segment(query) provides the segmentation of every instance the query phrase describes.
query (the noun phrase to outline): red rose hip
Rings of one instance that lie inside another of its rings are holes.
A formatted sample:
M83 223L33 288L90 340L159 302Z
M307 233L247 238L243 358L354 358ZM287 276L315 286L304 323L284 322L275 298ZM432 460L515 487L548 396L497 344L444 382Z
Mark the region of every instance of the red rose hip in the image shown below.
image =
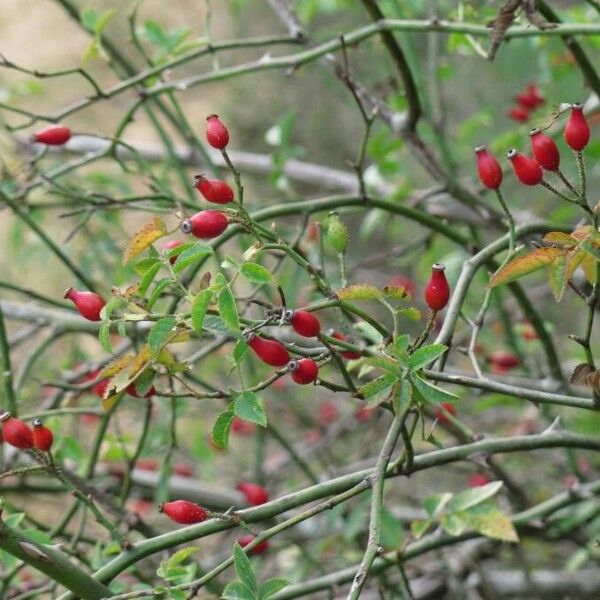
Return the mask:
M432 271L430 279L425 289L424 294L425 301L429 308L435 312L442 310L447 304L450 297L450 287L445 275L445 266L441 263L435 263L432 267Z
M71 138L71 132L69 128L63 125L52 125L39 131L34 134L34 138L35 142L50 145L57 146L65 144Z
M211 147L221 150L225 149L229 141L229 134L227 129L219 119L217 115L214 114L207 117L206 138Z
M258 484L250 482L241 482L236 487L245 497L248 503L253 506L257 506L268 502L269 498L268 492L265 488Z
M508 117L515 121L520 122L525 122L529 120L529 111L521 106L516 106L510 108L507 113Z
M194 180L193 185L207 201L219 204L226 204L232 202L234 199L234 191L226 182L216 179L208 179L201 175L197 175Z
M489 189L499 189L503 176L502 169L496 158L488 152L484 146L477 146L475 150L479 178L482 184Z
M533 156L538 163L546 170L555 172L558 171L560 160L560 154L557 146L553 139L542 132L538 129L532 129L530 132L530 138Z
M200 239L208 239L216 237L222 233L228 227L228 218L223 212L206 210L197 213L188 219L181 222L181 231L185 234L191 234Z
M567 143L574 151L582 151L588 143L590 138L590 127L583 112L583 108L581 104L571 104L571 112L565 127L564 136Z
M31 428L24 422L14 417L9 412L5 412L0 415L0 422L2 425L2 433L4 442L16 448L23 449L28 449L33 447L33 434Z
M190 501L182 500L175 500L177 501L167 502L159 506L159 512L163 513L166 515L173 521L180 524L191 524L203 522L207 517L207 511L201 506Z
M287 367L291 374L293 381L299 384L304 385L310 384L316 380L318 376L319 368L316 362L309 358L305 358L298 360L292 360L288 363Z
M41 419L35 419L33 422L33 430L32 434L34 447L45 452L49 451L53 443L53 434L51 430L44 426Z
M526 185L531 186L537 185L541 183L543 179L543 170L539 163L535 160L530 158L514 149L512 149L507 153L507 157L511 162L515 175L520 182Z
M284 345L277 341L265 339L253 334L247 341L248 344L258 357L262 361L271 366L278 367L286 366L290 360L290 356Z
M320 323L317 317L313 314L307 311L299 310L294 311L286 311L285 317L290 323L293 329L300 335L306 337L317 337L320 332Z
M101 319L100 313L105 305L104 299L99 295L95 293L87 291L78 291L71 287L72 288L67 289L64 295L64 298L71 300L81 315L85 318L91 321L100 321Z

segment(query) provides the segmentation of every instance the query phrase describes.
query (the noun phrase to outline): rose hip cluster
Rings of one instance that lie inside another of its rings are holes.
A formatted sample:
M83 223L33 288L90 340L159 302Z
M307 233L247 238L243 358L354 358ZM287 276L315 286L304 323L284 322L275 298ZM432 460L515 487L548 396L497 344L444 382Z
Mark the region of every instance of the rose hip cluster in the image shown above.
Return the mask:
M36 449L45 452L49 452L53 443L53 435L50 429L44 426L40 418L33 421L33 428L30 428L24 421L12 416L10 412L5 412L0 415L0 421L1 427L0 434L0 440L16 448L23 450Z
M517 104L509 109L507 113L510 119L520 122L525 122L529 120L531 113L544 104L544 98L540 93L538 87L534 84L529 84L525 90L516 95L515 99Z
M554 140L539 129L533 129L530 133L531 148L533 157L529 157L515 149L508 150L507 157L510 161L516 178L523 184L529 186L534 186L544 182L543 170L559 173L560 153ZM590 136L590 128L583 111L581 104L570 104L570 114L564 129L564 137L568 146L576 152L581 152L589 142ZM475 149L479 178L482 184L489 189L499 190L503 177L502 168L494 156L488 152L484 146L479 146Z

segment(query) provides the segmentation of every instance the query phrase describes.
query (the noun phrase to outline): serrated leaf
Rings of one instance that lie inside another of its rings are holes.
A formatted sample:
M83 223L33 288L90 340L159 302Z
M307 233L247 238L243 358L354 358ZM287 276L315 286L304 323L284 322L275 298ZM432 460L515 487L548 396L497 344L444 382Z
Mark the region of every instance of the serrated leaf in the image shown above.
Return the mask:
M450 492L443 493L431 495L425 498L423 502L423 507L426 511L431 517L435 517L444 510L444 509L453 497L453 496Z
M256 600L256 595L241 582L233 582L228 584L227 584L221 596L221 600Z
M453 514L445 514L440 517L440 524L445 532L452 536L457 536L462 534L469 526L468 521L464 518L463 514L451 513Z
M394 387L394 392L392 396L392 405L395 416L401 414L405 408L412 402L413 392L413 388L409 380L403 379Z
M233 411L228 409L220 414L217 418L213 426L211 433L211 439L214 445L223 449L227 449L230 430L234 415Z
M262 584L259 589L259 600L267 600L278 592L287 587L288 583L285 579L277 578L271 578Z
M395 374L387 373L371 381L360 387L358 391L363 399L368 400L374 396L378 395L385 391L388 393L390 388L396 379Z
M593 256L587 254L580 264L582 268L586 277L586 279L590 285L594 285L596 282L596 274L597 276L596 266L597 262Z
M416 520L411 523L411 533L414 538L418 540L426 533L433 523L433 519L427 519L425 520Z
M127 367L133 359L135 357L132 355L126 355L113 360L108 363L100 372L98 376L99 379L103 379L111 377L115 375Z
M162 266L160 262L157 262L153 265L145 272L140 281L138 289L138 292L143 298L153 281Z
M274 279L270 271L261 265L253 262L246 262L241 266L240 273L249 281L256 283L269 283Z
M562 250L557 248L538 248L527 254L514 259L493 274L487 286L491 288L508 283L526 275L548 266L553 260L562 254Z
M248 557L237 542L234 545L233 551L234 565L237 576L243 584L255 594L257 593L257 584L255 575Z
M422 313L420 310L413 307L405 307L407 308L396 309L396 313L401 316L403 316L413 321L419 321L422 317Z
M196 243L179 254L177 260L173 266L173 270L175 273L179 273L189 266L199 262L205 257L213 253L213 249L205 244L200 243Z
M110 340L110 323L103 323L100 327L98 335L100 344L103 350L111 355L113 353L113 349Z
M600 246L598 243L590 241L591 240L587 240L581 244L581 248L587 253L594 257L598 261L600 261Z
M157 282L155 286L153 291L148 300L147 305L148 310L151 310L156 301L158 300L165 288L167 288L171 283L171 278L165 277Z
M451 401L459 397L458 396L434 385L412 372L410 379L418 393L425 402L435 404L448 401Z
M267 427L267 416L261 399L253 392L249 391L245 391L234 398L234 414L244 420L255 423L263 427Z
M447 349L447 346L440 344L432 344L418 349L409 358L408 363L411 369L415 371L421 369L429 364L445 353Z
M218 300L218 306L219 314L222 319L228 326L231 330L239 334L240 325L239 316L235 299L229 285L223 287L219 293Z
M519 542L519 537L509 517L492 504L482 504L471 509L467 512L461 514L467 519L468 526L484 536L510 542Z
M380 299L384 297L383 292L378 288L374 286L366 284L356 284L341 289L336 292L337 297L341 300L347 301L350 300L369 300Z
M547 232L543 238L544 242L556 244L562 247L572 247L577 245L577 240L570 235L566 233L562 232Z
M564 254L560 254L549 264L548 271L548 275L549 285L556 302L560 302L564 294L566 288L567 280L566 268L567 264L566 258Z
M384 295L388 298L396 299L401 300L411 299L411 294L404 287L400 286L385 286L382 291Z
M371 366L385 371L394 375L399 378L403 377L403 370L401 365L397 361L390 358L385 357L381 356L372 356L367 358L363 361L367 364Z
M240 364L243 359L247 354L249 350L249 346L243 339L239 339L236 344L234 348L233 353L234 360L236 364Z
M208 308L212 300L213 294L210 289L204 289L196 295L193 301L191 309L191 317L193 328L198 335L201 335L204 319Z
M481 503L495 495L503 486L503 481L494 481L482 486L469 489L456 494L454 496L449 502L447 506L448 511L453 512L457 512L466 510Z
M138 255L155 241L167 235L167 229L165 223L160 219L155 217L152 222L146 225L131 238L125 248L122 259L124 264L128 263L131 259Z
M160 261L154 257L147 257L140 260L133 266L134 270L138 275L143 276L148 270L150 268L157 264L160 264Z
M162 318L155 323L148 334L148 344L153 355L156 355L161 347L166 343L174 328L176 323L176 318L171 316Z
M172 556L161 562L157 571L157 576L164 578L168 576L172 578L173 574L169 572L175 567L182 563L199 550L197 547L191 546L177 550Z
M148 344L144 344L130 362L127 368L130 379L136 378L139 373L148 365L152 357L151 350Z

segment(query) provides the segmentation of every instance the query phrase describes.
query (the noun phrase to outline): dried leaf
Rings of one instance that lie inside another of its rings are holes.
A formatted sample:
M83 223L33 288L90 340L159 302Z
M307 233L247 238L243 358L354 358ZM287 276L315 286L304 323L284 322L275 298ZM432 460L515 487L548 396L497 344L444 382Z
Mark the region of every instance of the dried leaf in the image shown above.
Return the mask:
M527 254L516 258L512 260L506 265L493 274L488 285L491 288L508 283L518 278L540 269L548 265L558 257L562 255L562 251L557 248L538 248Z
M570 378L570 383L574 384L585 382L588 375L594 371L588 363L581 363L576 366L572 372Z
M133 236L129 241L123 253L123 263L125 264L144 250L154 242L167 234L167 229L165 224L160 218L154 218L152 222L146 225Z

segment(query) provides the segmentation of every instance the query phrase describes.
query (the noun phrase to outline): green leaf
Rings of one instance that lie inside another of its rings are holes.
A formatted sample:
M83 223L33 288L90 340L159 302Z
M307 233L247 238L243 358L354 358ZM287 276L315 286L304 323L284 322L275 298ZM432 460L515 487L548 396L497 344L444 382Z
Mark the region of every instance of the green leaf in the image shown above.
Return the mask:
M240 271L243 276L248 280L255 283L269 283L272 281L273 277L270 271L261 265L253 262L247 262L242 265Z
M100 326L99 333L99 341L103 350L111 355L113 353L113 349L110 340L110 323L104 323Z
M153 257L149 257L142 259L135 263L133 267L136 273L141 276L148 271L148 269L158 263L160 264L159 260Z
M227 584L221 596L221 600L256 600L257 596L241 582L235 582Z
M173 266L173 270L175 273L179 273L189 266L199 262L205 257L212 254L213 250L211 247L201 243L197 243L180 253L177 260Z
M451 536L457 536L462 534L469 527L469 523L462 513L452 513L450 514L446 514L441 517L440 522L441 527Z
M562 250L558 248L546 247L538 248L527 254L514 259L493 274L487 286L491 288L508 283L526 275L548 266L552 261L562 254Z
M410 344L410 337L407 333L396 337L393 342L388 348L391 353L398 358L407 358L408 356L407 352Z
M510 542L519 542L519 537L510 518L491 503L486 503L473 507L461 515L467 521L468 526L484 536Z
M229 410L229 409L219 414L213 426L211 433L211 440L216 446L223 449L227 449L230 430L234 415L233 411Z
M426 511L431 517L436 517L443 510L453 497L453 494L446 492L447 493L436 494L428 496L423 502L423 507Z
M257 424L263 427L267 427L267 418L262 401L260 399L257 395L250 391L243 392L234 399L234 411L235 415L243 419Z
M257 591L258 591L256 578L251 565L250 560L238 543L236 542L233 549L233 554L235 570L238 577L243 584L256 595Z
M170 317L164 317L157 321L151 329L148 335L148 344L153 354L156 355L160 349L167 341L176 323L176 317L168 316Z
M218 304L219 314L224 322L228 325L230 329L239 334L240 324L238 312L234 296L233 295L229 286L223 287L219 293Z
M463 511L469 508L477 505L492 497L501 489L503 482L501 481L494 481L482 486L466 490L455 495L449 503L447 507L450 512L454 512Z
M93 30L96 35L100 36L110 21L116 13L116 10L112 8L106 10L97 17L93 26Z
M401 366L397 361L387 357L379 356L372 356L367 358L363 361L370 366L381 369L396 376L396 377L401 378L405 375Z
M409 406L412 401L413 395L413 388L411 384L408 380L405 379L398 382L398 383L394 388L394 392L392 398L392 406L395 414L398 415L404 411L405 407Z
M560 302L564 294L567 283L567 263L565 254L560 254L549 264L548 273L549 284L555 300L556 302Z
M414 386L414 387L421 397L426 403L438 403L455 400L458 396L442 389L425 380L415 373L411 373L410 379Z
M266 581L260 586L259 593L259 600L267 600L278 592L287 587L288 583L286 580L279 578L273 578Z
M140 282L138 289L138 293L143 297L152 283L156 275L162 266L160 262L156 262L146 270Z
M422 537L433 524L433 519L427 519L425 520L419 520L411 522L411 533L414 538L418 540Z
M171 278L165 277L157 282L153 291L148 300L147 305L148 310L151 310L156 301L159 299L164 289L168 287L172 282Z
M182 563L199 550L197 547L192 546L190 547L186 547L178 550L171 556L167 559L161 562L157 571L157 575L162 578L175 576L173 569ZM179 575L186 573L184 569L183 573L179 573Z
M208 308L212 300L213 294L212 290L208 289L204 289L196 295L193 301L191 309L191 318L194 329L197 334L201 336L204 319Z
M388 390L396 379L396 376L390 373L387 373L375 379L360 387L358 391L363 398L367 400L372 397L379 394L384 390Z
M440 344L433 344L421 348L415 351L410 357L408 362L411 369L416 371L424 367L432 362L445 353L447 346Z
M239 339L236 344L233 351L233 355L235 363L239 365L243 359L247 354L249 350L249 346L243 339Z
M387 509L383 508L381 514L381 532L379 542L381 546L387 550L395 549L399 549L402 543L404 536L404 532L399 520Z

